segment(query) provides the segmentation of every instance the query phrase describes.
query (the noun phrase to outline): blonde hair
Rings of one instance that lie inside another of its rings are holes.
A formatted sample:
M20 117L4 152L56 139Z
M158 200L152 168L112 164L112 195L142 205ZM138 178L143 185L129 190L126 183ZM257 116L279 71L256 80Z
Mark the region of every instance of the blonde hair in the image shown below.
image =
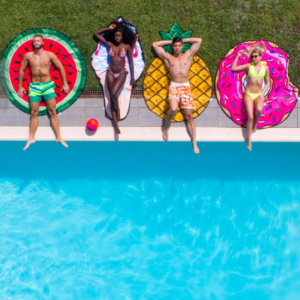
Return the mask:
M255 45L255 46L251 53L251 56L254 52L258 53L259 56L262 56L265 50L265 45L263 43L259 43L261 44Z

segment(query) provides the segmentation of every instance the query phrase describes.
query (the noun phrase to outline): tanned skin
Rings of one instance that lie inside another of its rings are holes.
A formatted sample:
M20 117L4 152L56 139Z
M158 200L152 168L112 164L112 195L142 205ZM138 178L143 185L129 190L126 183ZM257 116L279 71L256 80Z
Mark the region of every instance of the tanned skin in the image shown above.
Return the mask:
M33 45L34 51L26 53L22 61L19 76L19 80L18 93L21 98L25 90L22 85L24 76L24 72L27 66L29 65L31 69L32 77L32 82L35 83L39 82L41 83L51 81L50 71L50 67L52 63L56 65L60 72L63 83L62 90L66 95L70 91L67 83L65 70L62 64L55 54L51 52L43 50L44 43L43 42L43 38L39 36L35 36L33 40ZM61 136L58 117L55 110L56 102L55 98L46 101L48 112L50 117L51 125L55 133L56 141L61 143L63 146L68 147L68 146ZM30 131L29 138L26 145L23 150L25 150L33 143L35 143L35 135L38 125L38 115L40 103L38 102L30 102L31 114L30 127Z
M202 42L202 38L186 38L188 39L183 39L183 43L177 42L172 45L172 41L159 41L153 43L153 47L157 55L162 59L166 66L170 74L172 82L180 83L184 83L189 82L189 70L191 66L194 56L200 48ZM187 130L192 142L193 148L195 153L199 154L200 151L197 145L196 136L196 128L195 123L193 117L193 109L182 109L185 115L187 123ZM171 120L176 112L178 108L179 104L178 100L175 98L169 100L170 108L163 129L162 137L166 142L169 138L168 134ZM163 47L171 44L174 51L174 55L171 54L165 51ZM192 45L190 49L182 54L183 44L184 43L191 43Z
M253 101L251 97L246 93L244 93L244 103L248 114L247 129L248 142L247 147L248 151L252 151L252 144L251 135L256 132L257 128L257 123L261 115L263 109L264 101L264 95L268 89L270 85L270 78L269 67L265 66L266 71L265 82L265 86L262 91L262 87L263 79L254 77L248 77L248 82L246 90L251 93L256 93L260 95ZM240 56L244 53L249 56L251 53L253 64L254 62L255 73L258 74L262 67L261 63L262 55L260 55L255 50L250 53L246 50L239 50L238 54L233 63L231 70L234 71L240 71L245 70L248 72L252 64L248 63L243 65L237 66L237 62ZM254 105L256 109L255 118L253 116L253 111Z

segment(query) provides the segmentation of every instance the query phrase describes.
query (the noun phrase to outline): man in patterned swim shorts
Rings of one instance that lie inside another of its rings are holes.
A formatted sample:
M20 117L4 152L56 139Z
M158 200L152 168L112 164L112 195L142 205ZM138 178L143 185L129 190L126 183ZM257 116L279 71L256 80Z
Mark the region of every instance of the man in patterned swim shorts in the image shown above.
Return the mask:
M20 69L18 93L21 98L25 90L23 87L24 72L28 65L30 66L32 75L32 82L29 86L29 99L31 111L30 130L29 138L26 145L23 150L25 150L33 143L35 143L35 135L38 125L38 115L40 103L43 97L46 102L51 124L56 137L56 141L61 143L63 146L68 147L64 140L62 139L59 126L59 121L57 116L55 107L56 105L56 97L54 89L54 83L51 79L50 73L50 69L52 62L59 69L63 85L62 86L62 90L65 94L69 93L69 89L66 78L66 74L63 65L54 53L43 50L44 43L42 35L36 35L33 39L33 47L34 51L25 53Z
M179 106L179 104L184 113L187 121L187 129L192 141L193 149L197 155L200 151L197 145L196 136L196 126L193 117L193 113L195 106L189 83L189 70L193 60L193 56L197 53L200 48L202 42L202 38L192 38L182 39L177 37L170 41L159 41L153 43L153 47L158 56L162 59L170 73L171 79L169 90L169 100L170 108L165 123L162 136L166 142L168 139L168 133L171 121ZM174 51L174 56L165 51L163 47L171 44ZM190 43L192 44L191 48L184 53L182 53L183 43Z

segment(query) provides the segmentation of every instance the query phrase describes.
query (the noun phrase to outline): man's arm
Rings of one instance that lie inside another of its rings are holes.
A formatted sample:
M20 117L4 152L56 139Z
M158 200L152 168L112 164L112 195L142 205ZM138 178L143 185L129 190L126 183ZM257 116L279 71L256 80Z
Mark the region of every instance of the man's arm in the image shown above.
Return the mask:
M24 73L29 62L28 57L28 55L27 52L23 58L20 69L19 74L18 90L18 94L21 98L23 95L24 92L25 94L25 90L22 85L23 83Z
M63 84L62 89L62 91L66 94L68 94L70 90L67 83L65 70L62 63L61 62L54 53L50 52L49 52L50 54L51 62L55 64L55 66L59 69L61 76Z
M189 50L192 57L197 53L200 48L202 42L202 38L185 38L187 39L183 39L183 43L188 43L192 44L191 48Z
M153 43L152 45L154 50L159 57L164 60L165 59L167 58L167 52L163 49L163 45L164 46L172 44L172 41L170 40L168 41L158 41Z

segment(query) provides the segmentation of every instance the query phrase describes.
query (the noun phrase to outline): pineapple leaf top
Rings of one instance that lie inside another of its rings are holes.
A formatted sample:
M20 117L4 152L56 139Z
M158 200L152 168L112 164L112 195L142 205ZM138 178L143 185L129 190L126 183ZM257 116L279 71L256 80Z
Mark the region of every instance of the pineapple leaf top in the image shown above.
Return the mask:
M163 40L173 40L173 38L178 37L183 38L181 39L189 38L192 36L193 32L192 30L184 32L180 26L180 25L176 23L175 22L169 32L165 32L161 31L159 33L161 36ZM172 45L166 45L168 46L164 46L164 50L169 53L173 54L173 50ZM186 52L189 48L190 50L191 44L189 43L184 43L183 49L182 52Z

